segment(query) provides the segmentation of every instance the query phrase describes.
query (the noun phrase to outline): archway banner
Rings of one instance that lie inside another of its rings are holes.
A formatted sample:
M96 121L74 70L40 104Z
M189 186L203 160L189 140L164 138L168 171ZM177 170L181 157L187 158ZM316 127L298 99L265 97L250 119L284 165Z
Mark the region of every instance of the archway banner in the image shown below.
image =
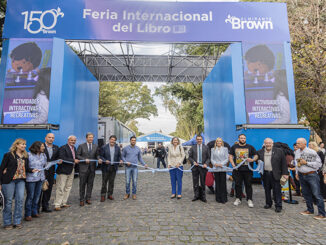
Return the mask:
M240 41L257 42L279 42L290 41L286 7L286 3L255 3L243 2L239 3L233 2L228 3L206 2L155 2L131 1L83 0L71 0L67 1L55 0L48 1L40 0L8 0L3 38L48 38L57 37L65 39L88 40L138 41L181 42L236 42Z

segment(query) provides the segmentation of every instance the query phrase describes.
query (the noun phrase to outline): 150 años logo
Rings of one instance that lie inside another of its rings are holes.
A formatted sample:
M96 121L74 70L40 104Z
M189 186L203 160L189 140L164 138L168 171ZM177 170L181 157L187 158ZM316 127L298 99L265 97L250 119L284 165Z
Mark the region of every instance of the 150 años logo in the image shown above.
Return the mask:
M53 9L44 11L27 11L20 13L25 16L24 25L24 29L26 29L29 33L36 34L40 32L52 34L56 33L56 31L52 29L56 26L59 15L61 18L64 17L64 14L59 7L57 9Z
M254 29L259 30L257 29L264 30L268 30L268 29L272 30L273 28L273 23L270 17L248 17L244 18L244 17L239 18L234 16L228 15L229 16L225 19L225 23L229 23L232 25L232 29L250 29L248 30Z

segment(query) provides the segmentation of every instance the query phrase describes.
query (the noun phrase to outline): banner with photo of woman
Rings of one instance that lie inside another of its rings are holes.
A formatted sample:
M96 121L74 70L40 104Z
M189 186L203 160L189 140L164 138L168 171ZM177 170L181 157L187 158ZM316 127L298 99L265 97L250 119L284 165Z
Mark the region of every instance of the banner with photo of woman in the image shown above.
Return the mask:
M24 39L11 39L9 42L9 50L7 60L3 103L1 124L47 124L48 122L49 99L51 75L52 46L53 44L52 40L46 39L34 39L31 41Z
M286 72L284 54L284 49L283 44L255 44L243 43L244 70L245 94L246 111L248 124L291 124L291 113L289 100L289 96Z

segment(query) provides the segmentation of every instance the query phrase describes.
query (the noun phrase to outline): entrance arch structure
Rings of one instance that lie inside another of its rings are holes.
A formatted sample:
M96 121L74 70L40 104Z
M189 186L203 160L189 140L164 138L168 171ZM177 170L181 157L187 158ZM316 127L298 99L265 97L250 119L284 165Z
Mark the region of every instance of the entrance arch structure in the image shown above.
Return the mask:
M3 37L5 41L2 56L0 86L2 117L0 135L6 138L8 142L1 142L0 149L1 153L7 150L10 143L18 136L27 139L29 143L42 138L48 132L54 132L57 136L56 144L64 144L68 135L75 134L81 141L87 131L97 132L98 82L85 66L63 41L66 40L92 40L132 42L184 43L232 43L204 81L203 88L205 133L208 140L221 136L231 144L236 140L237 134L245 132L248 136L248 142L260 149L265 136L290 144L298 137L309 138L309 130L297 125L297 118L290 46L290 37L287 18L286 3L267 3L173 2L114 1L98 0L45 1L41 0L8 0ZM40 84L40 71L45 72L51 67L47 119L41 123L27 123L37 121L41 115L40 110L41 104L37 104L35 88ZM15 65L14 61L32 61L24 56L13 56L15 48L23 44L32 42L38 44L41 54L41 60L27 70ZM30 100L25 96L24 89L29 89Z

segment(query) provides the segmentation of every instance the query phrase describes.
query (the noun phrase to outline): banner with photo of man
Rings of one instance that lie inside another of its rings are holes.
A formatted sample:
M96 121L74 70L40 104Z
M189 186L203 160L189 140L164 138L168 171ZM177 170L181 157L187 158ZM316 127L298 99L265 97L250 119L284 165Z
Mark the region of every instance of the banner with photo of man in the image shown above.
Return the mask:
M33 41L29 41L26 39L11 39L9 42L9 50L7 60L4 93L1 124L47 124L48 120L49 100L51 73L52 45L52 40L42 39L33 39Z
M245 96L247 119L247 124L291 124L291 114L285 64L283 44L255 44L243 43L244 70Z

